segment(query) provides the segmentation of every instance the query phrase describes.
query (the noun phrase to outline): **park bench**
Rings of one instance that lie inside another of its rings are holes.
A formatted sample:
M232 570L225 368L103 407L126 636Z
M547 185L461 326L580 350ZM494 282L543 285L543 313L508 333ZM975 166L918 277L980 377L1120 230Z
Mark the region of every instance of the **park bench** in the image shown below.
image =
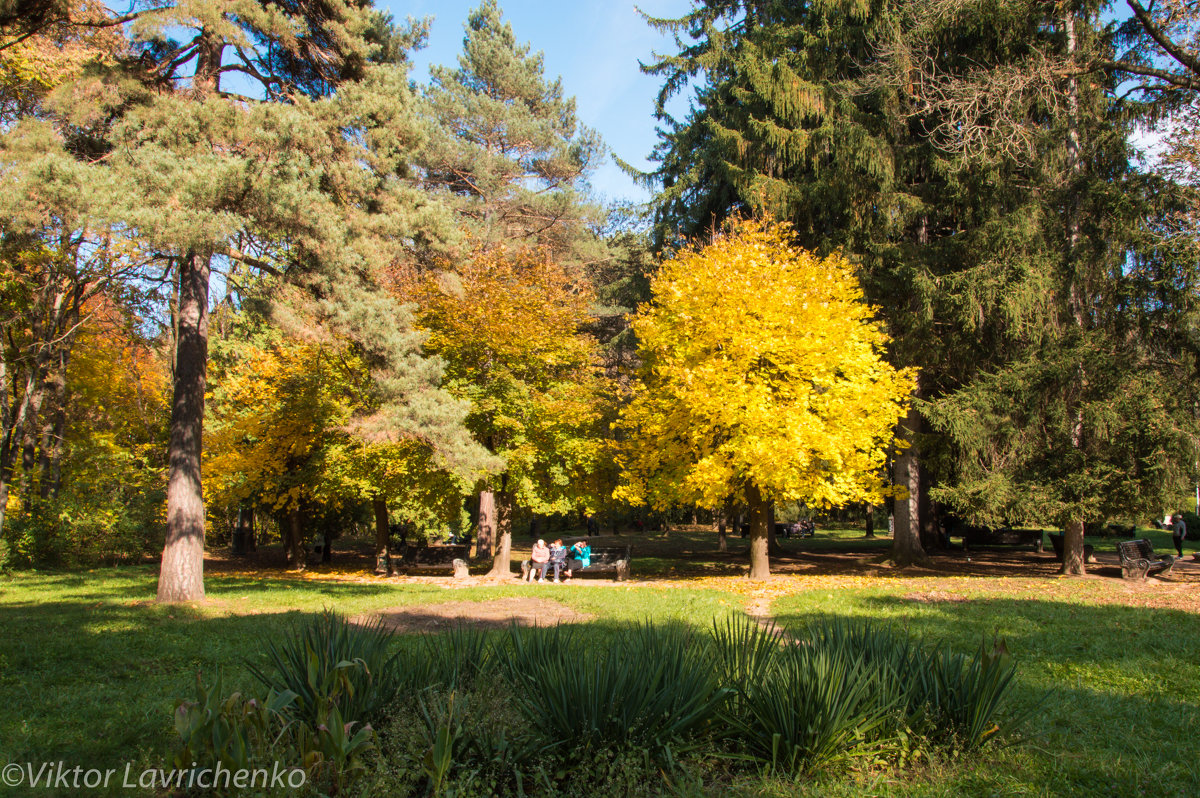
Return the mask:
M1176 559L1170 555L1155 555L1150 541L1146 539L1118 542L1118 551L1120 556L1122 569L1122 577L1126 579L1134 578L1144 580L1148 574L1162 572L1161 575L1170 574Z
M585 568L573 568L572 573L572 578L582 575L586 575L602 573L613 573L616 581L623 581L629 577L632 545L616 546L593 547L589 566ZM531 560L525 560L521 565L522 578L526 580L533 565ZM564 543L568 548L574 541ZM548 573L552 573L552 566Z
M1007 528L993 529L989 527L963 526L958 527L950 534L962 537L964 551L969 551L972 547L989 546L1031 546L1034 551L1042 551L1044 529L1019 529Z
M407 569L416 568L447 568L452 567L455 559L467 560L469 556L470 545L430 545L404 544L401 548L400 554L402 566Z

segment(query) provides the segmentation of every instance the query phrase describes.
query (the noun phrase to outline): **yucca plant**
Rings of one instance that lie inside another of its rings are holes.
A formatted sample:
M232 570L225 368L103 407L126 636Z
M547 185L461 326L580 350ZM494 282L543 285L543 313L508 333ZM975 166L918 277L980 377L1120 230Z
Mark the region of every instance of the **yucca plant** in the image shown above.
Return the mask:
M849 648L802 643L785 646L758 683L749 683L740 691L740 711L726 718L745 746L747 755L769 766L771 770L793 774L879 749L894 735L897 692L886 684L879 669L868 665Z
M412 651L410 655L422 659L420 665L413 665L413 673L421 672L425 678L421 683L411 685L417 688L432 686L454 689L472 685L477 675L488 670L493 658L493 647L486 632L476 628L460 624L456 624L443 632L422 635L420 648Z
M712 633L713 649L722 685L743 689L747 686L760 683L776 664L783 640L783 635L772 621L760 622L745 615L735 615L727 618L723 624L714 619Z
M989 649L982 644L973 657L942 650L931 651L908 673L909 699L912 719L924 712L924 733L936 741L967 750L975 748L988 741L1000 728L999 717L1004 698L1015 677L1016 667L1002 642L997 642Z
M720 687L711 655L695 634L681 627L648 624L618 633L605 650L574 648L560 631L530 632L513 629L507 667L520 711L545 742L546 747L576 751L591 751L624 746L641 747L661 761L669 761L675 752L687 747L708 728L731 691Z
M336 705L345 723L371 721L396 693L404 678L397 650L393 650L391 634L381 620L359 624L352 623L336 612L327 610L303 626L293 627L290 634L279 640L268 640L265 645L269 667L265 669L250 663L249 670L264 685L279 692L289 691L295 694L294 716L314 727L319 726L326 705Z

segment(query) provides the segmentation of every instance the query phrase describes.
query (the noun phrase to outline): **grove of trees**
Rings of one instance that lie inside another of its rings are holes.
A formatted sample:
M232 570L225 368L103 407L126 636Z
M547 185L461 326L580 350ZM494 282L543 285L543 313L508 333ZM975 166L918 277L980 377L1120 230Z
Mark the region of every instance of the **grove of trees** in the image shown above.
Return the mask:
M478 553L507 575L516 517L641 507L748 508L753 523L751 576L766 576L769 504L796 500L813 509L889 502L896 521L892 558L899 565L925 561L948 512L975 523L1054 524L1066 530L1065 573L1082 573L1084 525L1175 510L1200 477L1197 207L1200 12L1193 3L1083 0L696 0L680 19L647 19L679 44L643 67L662 80L653 171L638 175L653 191L646 208L603 207L587 183L606 147L577 117L574 100L488 0L468 16L458 65L435 68L422 86L408 72L429 22L398 23L367 0L143 2L119 13L93 0L0 4L0 353L0 562L69 564L162 554L158 597L169 602L202 598L205 537L255 518L278 529L295 567L303 568L305 540L362 519L375 530L378 573L387 573L391 524L475 530ZM1147 166L1133 142L1158 138L1161 155ZM667 112L677 96L689 101L680 119Z

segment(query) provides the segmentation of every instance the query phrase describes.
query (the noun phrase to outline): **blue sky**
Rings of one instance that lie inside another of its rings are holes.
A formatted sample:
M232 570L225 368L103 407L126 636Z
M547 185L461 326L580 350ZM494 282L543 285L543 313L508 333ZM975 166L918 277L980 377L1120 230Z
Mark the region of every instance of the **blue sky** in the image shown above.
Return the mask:
M531 51L543 51L547 78L562 77L565 95L576 97L579 120L600 133L608 147L623 159L642 168L650 165L646 158L656 141L653 102L660 85L656 78L640 74L638 60L650 61L652 52L670 52L674 46L670 37L658 34L644 23L631 0L564 0L555 3L531 0L501 0L501 8L518 41L531 44ZM461 49L464 24L470 11L479 5L479 0L376 0L398 20L434 16L428 47L415 54L412 77L420 83L427 82L429 64L455 65ZM609 199L645 200L648 195L608 158L590 180L597 193ZM677 17L689 11L690 0L639 0L637 7L654 16Z

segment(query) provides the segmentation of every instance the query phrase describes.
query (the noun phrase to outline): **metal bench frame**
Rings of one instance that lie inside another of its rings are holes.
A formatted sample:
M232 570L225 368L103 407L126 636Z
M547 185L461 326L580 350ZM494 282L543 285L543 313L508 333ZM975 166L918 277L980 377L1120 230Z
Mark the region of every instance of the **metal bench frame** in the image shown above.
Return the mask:
M1148 574L1162 572L1158 575L1166 575L1170 573L1176 560L1173 555L1156 555L1149 539L1142 539L1118 542L1118 552L1120 556L1122 569L1122 578L1127 579L1133 579L1144 580Z

